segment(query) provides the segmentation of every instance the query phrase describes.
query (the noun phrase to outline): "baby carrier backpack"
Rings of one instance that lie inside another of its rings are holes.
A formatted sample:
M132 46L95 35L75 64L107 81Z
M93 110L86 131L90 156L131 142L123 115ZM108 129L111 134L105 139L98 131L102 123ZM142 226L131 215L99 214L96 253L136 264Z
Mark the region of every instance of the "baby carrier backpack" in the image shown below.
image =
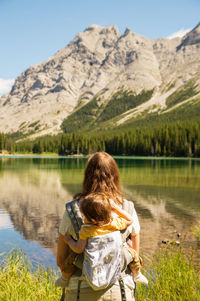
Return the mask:
M99 290L104 289L119 281L121 292L122 301L126 301L124 284L123 280L121 276L121 263L122 245L122 241L120 231L116 231L105 235L92 237L88 239L88 243L85 250L84 254L84 258L82 268L82 272L90 286L95 290ZM79 238L79 231L83 223L79 207L79 200L73 200L73 201L66 203L66 210L68 213L78 240ZM78 255L76 260L77 261L73 263L80 268L82 263L82 257ZM79 300L80 289L81 279L78 286L77 300ZM64 289L63 294L60 300L64 300Z
M121 274L121 263L122 243L121 236L119 230L114 232L100 236L95 236L88 239L88 243L85 249L84 253L83 270L83 274L91 287L95 290L99 290L104 289L113 284L118 280Z

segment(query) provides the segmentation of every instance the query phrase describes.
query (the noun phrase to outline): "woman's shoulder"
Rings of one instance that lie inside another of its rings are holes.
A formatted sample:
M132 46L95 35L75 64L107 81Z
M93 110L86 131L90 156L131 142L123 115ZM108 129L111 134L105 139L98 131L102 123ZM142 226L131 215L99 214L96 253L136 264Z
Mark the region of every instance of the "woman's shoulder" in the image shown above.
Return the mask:
M133 201L130 201L126 199L123 199L122 208L125 210L129 212L132 210L134 210L134 205Z

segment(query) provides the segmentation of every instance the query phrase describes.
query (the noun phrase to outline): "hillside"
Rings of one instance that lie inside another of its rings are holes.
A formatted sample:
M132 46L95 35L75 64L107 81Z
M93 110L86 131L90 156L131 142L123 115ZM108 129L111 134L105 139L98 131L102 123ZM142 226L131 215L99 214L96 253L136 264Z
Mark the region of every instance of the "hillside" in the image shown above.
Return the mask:
M64 132L103 130L119 127L125 128L150 122L155 123L166 121L186 120L200 117L200 23L194 29L182 38L152 40L136 34L128 29L121 36L116 26L110 26L106 28L96 25L92 25L83 32L79 33L68 45L46 61L40 64L31 67L22 73L16 80L10 93L0 98L0 132L9 133L20 133L32 137L48 134L55 134L61 132L61 127Z

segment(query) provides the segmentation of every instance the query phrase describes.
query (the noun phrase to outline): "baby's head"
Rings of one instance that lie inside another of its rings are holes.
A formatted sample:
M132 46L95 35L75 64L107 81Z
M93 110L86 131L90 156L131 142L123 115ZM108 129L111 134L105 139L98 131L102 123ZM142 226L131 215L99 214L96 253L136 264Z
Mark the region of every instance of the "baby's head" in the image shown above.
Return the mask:
M80 208L81 211L88 222L94 224L98 226L101 226L110 222L111 214L111 206L109 200L104 194L98 193L93 193L88 195L82 200Z

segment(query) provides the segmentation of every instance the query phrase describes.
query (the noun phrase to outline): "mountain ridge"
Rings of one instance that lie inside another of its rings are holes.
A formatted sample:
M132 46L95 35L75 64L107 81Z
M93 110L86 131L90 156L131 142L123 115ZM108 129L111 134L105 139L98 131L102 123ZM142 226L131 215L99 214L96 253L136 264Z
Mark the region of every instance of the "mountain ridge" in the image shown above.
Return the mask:
M137 34L127 28L121 36L117 27L112 25L105 28L99 25L91 25L73 39L69 44L43 63L33 66L24 71L16 80L10 93L0 98L0 131L7 133L20 132L33 137L48 134L55 134L61 132L60 125L63 129L63 121L69 119L73 128L72 116L81 110L85 110L85 114L92 115L94 120L92 124L98 128L99 124L98 119L101 114L100 110L104 110L112 101L111 111L115 109L116 100L112 98L118 93L125 93L130 105L123 104L123 97L118 103L128 109L118 116L119 121L111 126L117 126L137 117L139 113L151 114L152 110L159 115L164 113L169 108L166 102L169 96L177 92L184 94L185 85L192 79L195 83L190 90L195 90L192 97L198 96L200 89L199 73L200 67L200 23L182 38L152 40ZM136 96L151 92L147 91L153 91L150 99L144 99L143 103L134 103ZM87 106L93 107L90 102L96 106L97 120L95 121L96 115L87 110Z

